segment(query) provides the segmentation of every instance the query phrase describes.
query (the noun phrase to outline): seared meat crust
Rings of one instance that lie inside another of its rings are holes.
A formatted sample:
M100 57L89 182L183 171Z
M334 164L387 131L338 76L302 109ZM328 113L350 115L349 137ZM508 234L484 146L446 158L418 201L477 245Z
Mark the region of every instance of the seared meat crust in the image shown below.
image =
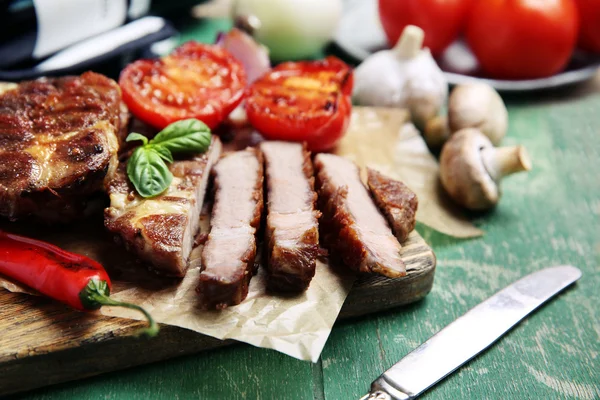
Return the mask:
M368 184L372 197L382 213L385 215L398 241L402 243L407 239L410 232L414 230L416 223L416 213L418 206L418 199L415 193L410 190L404 183L392 179L372 169L368 168Z
M360 177L358 167L351 161L335 155L322 153L315 157L315 164L319 201L319 208L323 214L319 222L325 245L329 247L330 253L341 258L345 265L358 272L376 273L393 278L404 276L406 272L405 266L400 256L401 247L382 215L378 211Z
M84 209L86 199L92 194L102 190L105 177L112 175L116 169L120 135L125 131L127 115L118 84L104 75L88 72L80 76L70 76L58 78L43 78L33 81L26 81L0 94L0 184L0 215L13 219L28 215L35 215L49 221L66 221L78 216Z

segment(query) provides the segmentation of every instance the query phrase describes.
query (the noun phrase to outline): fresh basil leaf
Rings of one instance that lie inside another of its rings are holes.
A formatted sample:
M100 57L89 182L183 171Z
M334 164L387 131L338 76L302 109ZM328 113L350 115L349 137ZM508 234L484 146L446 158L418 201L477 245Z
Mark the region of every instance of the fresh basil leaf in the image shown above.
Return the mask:
M165 147L160 144L152 144L145 146L155 151L156 151L163 160L169 163L173 163L173 157L171 151Z
M144 143L142 144L145 145L149 142L148 141L147 137L141 134L134 132L133 132L129 134L126 139L126 142L137 141L135 140L140 140Z
M194 119L187 119L172 123L160 132L149 143L157 145L159 144L172 152L190 152L201 153L207 150L211 142L211 132L209 127L201 121Z
M128 161L127 168L127 174L139 194L143 197L152 197L158 195L166 190L170 184L173 177L166 164L163 160L160 153L153 148L142 146L136 149Z

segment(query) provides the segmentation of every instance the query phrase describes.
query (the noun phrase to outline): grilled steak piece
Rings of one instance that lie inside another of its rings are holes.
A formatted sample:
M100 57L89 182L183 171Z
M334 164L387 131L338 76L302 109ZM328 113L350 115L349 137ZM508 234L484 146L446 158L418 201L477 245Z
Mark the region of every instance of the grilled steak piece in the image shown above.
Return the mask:
M110 207L105 210L105 226L112 232L118 234L128 249L136 254L142 260L150 264L156 272L170 276L183 277L186 272L195 237L199 229L201 210L211 169L221 154L221 141L214 135L212 142L207 152L182 160L176 160L169 166L173 179L168 189L160 195L152 198L142 198L136 191L126 175L126 162L121 163L114 179L109 183Z
M0 216L14 219L32 214L51 222L70 220L80 215L85 207L85 201L91 194L102 190L105 177L113 175L118 163L119 136L124 130L127 114L118 84L104 75L88 72L80 76L70 76L58 78L43 78L10 86L4 85L0 95L0 185Z
M416 223L416 213L418 205L418 199L415 193L408 188L404 183L390 178L372 169L368 168L368 185L372 196L376 204L384 215L391 226L393 232L400 243L405 241L412 230L414 230Z
M211 230L201 256L203 268L199 278L198 292L201 306L206 309L221 309L241 303L247 296L249 282L253 273L256 250L256 232L259 226L263 207L263 171L262 158L257 149L250 149L226 154L215 166L213 171L215 194L211 218Z
M269 274L268 286L272 289L283 291L301 291L306 289L314 275L319 244L318 225L319 212L315 210L316 194L314 190L314 179L310 154L301 144L269 141L262 143L260 147L265 159L265 172L267 183L267 218L266 239L267 267Z
M352 269L362 272L372 272L393 278L400 277L406 274L405 266L400 257L401 246L393 234L384 218L378 210L361 180L358 167L351 161L341 157L329 154L320 154L315 157L315 167L317 171L317 183L319 198L319 208L323 214L320 224L324 238L324 243L328 246L332 254L339 255L345 264Z

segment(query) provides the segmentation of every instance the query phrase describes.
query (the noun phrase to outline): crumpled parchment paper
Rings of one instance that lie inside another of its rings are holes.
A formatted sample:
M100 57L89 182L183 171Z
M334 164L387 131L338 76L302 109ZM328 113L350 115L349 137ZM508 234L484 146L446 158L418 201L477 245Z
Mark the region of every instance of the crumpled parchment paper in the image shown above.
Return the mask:
M419 132L408 120L408 113L401 109L388 108L354 107L351 126L336 152L350 158L362 167L369 166L391 177L402 181L418 195L419 203L416 219L420 222L440 232L454 237L465 238L481 236L485 233L473 225L465 216L463 211L451 202L444 191L439 180L439 165L436 159L431 153Z
M200 271L200 257L203 246L198 246L193 251L190 264L190 268L182 281L158 290L152 285L146 287L134 283L114 281L112 298L138 304L145 308L161 323L185 328L220 339L233 339L260 347L273 349L302 360L317 361L343 304L355 279L354 274L335 272L325 261L318 261L315 275L307 292L297 295L268 294L266 290L266 277L265 268L261 266L258 273L250 281L248 297L239 305L219 311L205 311L198 308L198 297L195 291ZM117 307L103 307L101 311L103 315L137 319L143 319L139 313L128 309ZM203 207L201 232L208 232L209 224L208 207Z
M232 339L261 347L273 349L303 360L317 361L345 299L351 288L355 278L352 273L345 273L328 265L326 260L319 260L315 276L306 292L296 296L284 296L265 292L265 268L259 268L258 274L252 278L247 299L240 305L220 311L209 312L198 309L195 289L200 268L201 245L193 251L189 271L183 280L161 278L150 272L136 262L135 257L114 242L112 237L103 227L101 213L90 219L60 228L42 226L25 222L0 224L0 228L51 242L66 250L86 255L100 262L108 271L113 283L112 297L118 300L133 302L146 308L158 322L181 327L221 339ZM438 200L435 185L437 181L437 163L416 130L407 124L407 114L402 110L355 107L350 129L335 152L352 159L362 166L368 165L394 177L401 179L419 195L418 220L450 235L466 237L477 235L481 232L457 214L447 210ZM100 310L104 315L136 319L142 319L141 313L116 307L104 307ZM225 147L229 149L243 148L260 140L260 136L248 131ZM0 278L0 285L10 290L28 292L25 288ZM201 232L208 233L209 225L208 207L203 207Z

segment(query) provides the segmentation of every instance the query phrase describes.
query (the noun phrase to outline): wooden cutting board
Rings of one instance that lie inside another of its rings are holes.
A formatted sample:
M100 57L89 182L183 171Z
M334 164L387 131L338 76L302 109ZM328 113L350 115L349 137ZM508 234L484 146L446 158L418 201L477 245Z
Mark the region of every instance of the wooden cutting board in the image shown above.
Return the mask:
M160 334L154 338L135 338L130 335L142 326L142 322L74 311L49 299L0 290L0 395L8 394L148 363L235 343L231 340L223 341L185 329L163 325ZM432 289L436 261L434 253L415 230L403 246L402 257L407 266L407 276L399 279L379 277L359 277L344 304L338 319L360 316L419 301ZM97 217L64 227L48 227L32 224L0 222L0 227L52 242L69 250L85 253L103 264L113 279L117 279L110 266L127 264L135 266L135 259L121 247L115 244L111 236L104 230L100 214ZM255 144L254 135L239 135L231 150ZM395 126L405 122L407 117L403 111L396 110ZM82 248L95 251L77 251Z
M0 395L7 394L175 357L234 343L234 341L222 341L184 329L162 325L160 335L151 339L130 337L131 333L140 328L142 322L78 312L45 298L9 292L0 288ZM413 232L404 245L402 256L407 265L408 273L406 277L395 279L379 277L361 277L355 284L341 310L340 319L364 315L418 301L430 291L433 283L435 264L435 255L417 232ZM105 240L115 260L130 257L119 246L112 244L110 237L100 238L102 232L81 232L94 240ZM41 237L51 238L41 233Z

